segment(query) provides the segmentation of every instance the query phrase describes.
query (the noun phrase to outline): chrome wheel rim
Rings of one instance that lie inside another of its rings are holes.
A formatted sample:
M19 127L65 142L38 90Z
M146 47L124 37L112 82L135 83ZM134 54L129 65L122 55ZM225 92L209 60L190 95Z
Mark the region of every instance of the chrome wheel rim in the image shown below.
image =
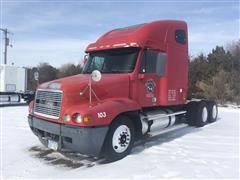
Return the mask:
M115 131L113 135L112 141L112 145L115 152L120 153L124 152L128 148L131 138L131 133L129 128L125 125L120 125Z
M215 105L213 105L212 110L212 118L215 119L217 115L217 106Z
M205 123L207 120L208 116L208 112L206 107L203 107L202 114L202 121Z

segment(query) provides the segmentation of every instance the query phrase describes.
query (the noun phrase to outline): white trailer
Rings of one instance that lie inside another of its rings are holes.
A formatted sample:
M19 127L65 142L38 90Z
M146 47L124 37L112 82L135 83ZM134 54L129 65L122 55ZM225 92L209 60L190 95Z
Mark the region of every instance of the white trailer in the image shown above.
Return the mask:
M19 67L18 66L1 64L0 67L0 102L19 102L21 98L21 94L22 94L25 92L26 88L26 84L27 82L26 77L27 77L25 68Z

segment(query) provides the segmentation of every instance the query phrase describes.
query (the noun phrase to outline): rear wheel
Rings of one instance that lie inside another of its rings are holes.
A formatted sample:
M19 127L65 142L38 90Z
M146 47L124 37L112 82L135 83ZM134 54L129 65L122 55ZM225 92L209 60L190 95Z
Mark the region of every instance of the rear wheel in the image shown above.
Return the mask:
M188 104L187 115L188 120L188 124L192 126L201 127L207 124L208 118L208 110L206 102L202 101L198 102L191 102Z
M206 103L202 101L202 102L199 103L197 108L197 112L196 116L197 114L196 125L197 127L201 127L205 125L206 123L207 125L208 116L208 112L207 105Z
M208 121L210 123L215 122L217 119L218 113L218 109L217 105L214 101L210 101L209 103L208 101L208 114L209 112Z
M194 101L190 102L187 104L187 122L189 126L195 126L196 111L196 109L198 102Z
M133 146L135 133L134 132L134 126L130 119L128 117L124 116L120 116L114 121L110 128L110 130L108 133L107 138L104 145L104 155L107 160L111 161L115 161L123 158L129 154L130 153Z

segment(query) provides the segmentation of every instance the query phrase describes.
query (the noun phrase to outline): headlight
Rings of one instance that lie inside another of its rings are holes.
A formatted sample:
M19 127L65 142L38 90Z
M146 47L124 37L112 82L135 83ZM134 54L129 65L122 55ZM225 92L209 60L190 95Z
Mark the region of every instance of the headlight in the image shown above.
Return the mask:
M75 122L78 123L82 123L82 117L78 112L75 116Z
M63 118L64 120L64 122L69 122L71 120L71 116L69 114L65 114Z

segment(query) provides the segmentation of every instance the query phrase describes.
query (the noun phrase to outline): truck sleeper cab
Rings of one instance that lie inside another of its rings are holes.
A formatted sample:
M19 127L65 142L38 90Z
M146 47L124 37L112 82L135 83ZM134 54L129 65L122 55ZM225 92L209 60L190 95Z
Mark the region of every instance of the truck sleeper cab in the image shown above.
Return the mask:
M186 123L192 126L201 127L210 122L216 121L218 112L216 102L207 100L193 100L187 99L188 87L188 52L187 25L184 21L165 20L163 21L157 21L113 30L100 37L96 42L89 45L86 49L86 53L88 53L88 58L85 63L82 74L70 77L64 78L41 84L38 88L34 101L30 103L28 120L31 128L34 133L45 146L56 150L69 149L85 154L93 156L103 155L107 160L117 160L122 158L129 154L133 146L134 141L146 134L154 134L179 123Z

